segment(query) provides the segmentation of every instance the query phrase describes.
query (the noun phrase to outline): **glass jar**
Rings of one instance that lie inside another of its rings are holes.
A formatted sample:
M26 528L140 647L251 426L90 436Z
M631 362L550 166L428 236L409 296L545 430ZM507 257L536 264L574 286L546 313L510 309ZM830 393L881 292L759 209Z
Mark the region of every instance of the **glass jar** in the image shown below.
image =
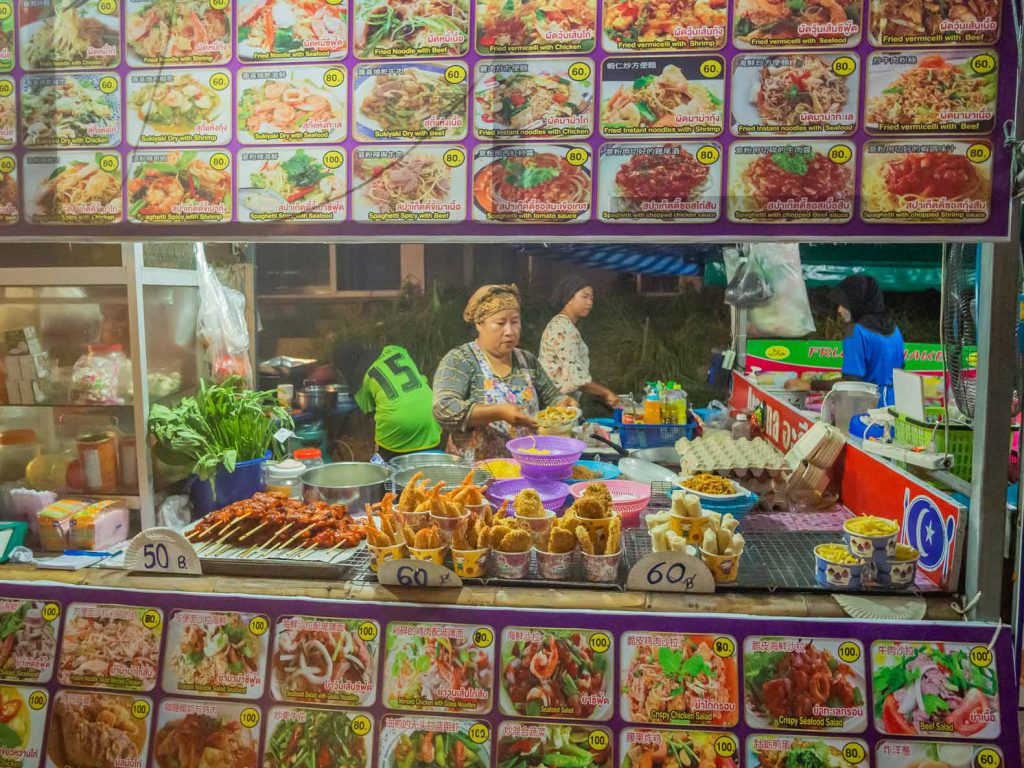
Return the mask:
M731 428L731 435L734 440L744 439L749 440L753 438L753 426L749 419L749 416L745 413L741 413L736 416L736 419Z
M302 489L301 476L308 468L300 462L293 459L285 459L275 463L268 463L267 468L266 491L271 494L282 496L286 498L302 499Z
M322 450L315 448L300 448L293 451L293 459L301 463L307 468L311 468L323 466L325 462L322 457Z

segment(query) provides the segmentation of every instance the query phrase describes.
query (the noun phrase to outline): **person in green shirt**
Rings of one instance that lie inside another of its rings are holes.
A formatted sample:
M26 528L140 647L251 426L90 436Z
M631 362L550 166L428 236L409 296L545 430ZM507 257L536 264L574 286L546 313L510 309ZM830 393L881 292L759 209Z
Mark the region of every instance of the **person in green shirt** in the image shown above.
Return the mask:
M354 400L362 412L375 415L375 438L379 455L386 461L403 454L440 449L441 429L433 417L433 393L425 376L421 373L405 348L388 344L378 354L367 345L347 345L338 350L337 364L353 392Z

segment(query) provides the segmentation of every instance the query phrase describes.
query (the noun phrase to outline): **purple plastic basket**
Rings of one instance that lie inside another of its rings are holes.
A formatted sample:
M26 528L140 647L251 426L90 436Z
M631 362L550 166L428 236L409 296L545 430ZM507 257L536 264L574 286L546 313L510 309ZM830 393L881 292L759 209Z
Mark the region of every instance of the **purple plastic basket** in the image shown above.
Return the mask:
M540 497L545 509L556 511L560 510L570 494L570 487L564 483L555 481L534 481L523 479L510 479L494 482L488 487L485 494L488 499L495 507L499 507L507 499L511 501L520 491L530 488L534 489Z
M579 459L587 446L584 442L571 438L552 436L531 436L511 440L506 443L506 448L519 463L524 478L542 481L560 480L571 477L572 468ZM524 449L538 449L549 453L523 453Z

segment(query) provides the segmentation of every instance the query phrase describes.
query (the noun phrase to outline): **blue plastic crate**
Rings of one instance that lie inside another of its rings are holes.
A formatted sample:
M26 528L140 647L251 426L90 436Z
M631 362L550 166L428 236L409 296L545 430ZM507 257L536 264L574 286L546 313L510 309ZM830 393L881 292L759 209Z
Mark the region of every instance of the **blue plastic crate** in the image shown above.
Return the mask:
M697 427L697 423L689 423L684 425L668 424L653 425L639 424L626 424L618 423L617 427L620 437L622 447L628 450L672 446L680 439L692 440Z

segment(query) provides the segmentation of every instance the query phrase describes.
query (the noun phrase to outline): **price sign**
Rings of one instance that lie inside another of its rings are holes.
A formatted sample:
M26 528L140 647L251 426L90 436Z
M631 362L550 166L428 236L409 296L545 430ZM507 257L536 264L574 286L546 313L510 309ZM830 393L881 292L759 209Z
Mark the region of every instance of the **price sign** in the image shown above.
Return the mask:
M14 92L14 84L12 80L8 79L0 80L0 98L5 98L11 96Z
M178 532L168 528L153 528L142 532L131 541L125 553L125 566L130 572L137 573L189 576L197 576L202 574L199 558L190 542Z
M714 579L710 571L700 558L681 552L651 553L637 562L630 571L626 581L627 589L641 591L683 593L713 593L715 589Z
M240 723L247 728L254 728L259 724L261 717L259 710L251 707L246 707L240 714Z
M411 587L455 588L461 588L463 584L461 578L452 571L444 566L435 563L410 559L401 559L382 562L379 567L378 576L379 583L386 586Z
M1002 755L996 749L990 748L983 748L975 755L975 764L981 768L1000 768L1003 764Z
M14 158L10 157L2 157L0 160L0 173L9 174L15 170L16 164Z
M842 751L844 759L848 762L854 765L858 765L864 761L867 755L865 747L860 742L850 742L843 746Z
M477 744L482 744L486 742L490 739L490 729L488 724L483 722L476 722L469 728L468 733L470 740Z

